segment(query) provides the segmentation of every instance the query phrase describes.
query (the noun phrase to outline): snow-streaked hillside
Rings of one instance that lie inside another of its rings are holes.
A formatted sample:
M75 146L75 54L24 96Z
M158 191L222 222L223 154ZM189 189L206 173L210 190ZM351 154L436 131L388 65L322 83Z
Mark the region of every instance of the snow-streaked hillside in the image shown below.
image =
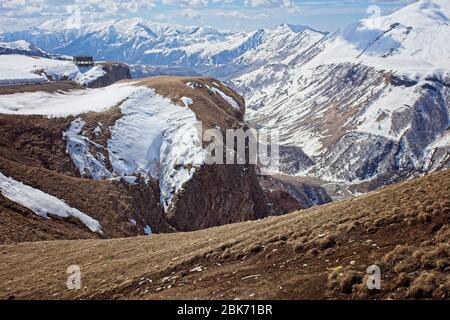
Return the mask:
M0 95L0 113L15 115L43 115L49 117L62 117L75 116L89 112L102 112L119 104L122 116L111 129L111 137L107 144L107 152L113 170L107 167L104 156L100 153L92 152L92 148L100 147L83 135L84 121L79 118L75 119L68 130L63 133L67 144L67 151L82 176L94 179L113 179L123 177L132 184L140 176L147 180L151 177L159 181L161 194L161 203L167 208L172 198L192 176L198 166L204 163L204 153L196 126L198 122L194 113L187 107L181 107L174 104L168 99L156 94L154 90L132 84L118 84L99 89L75 90L64 93L31 92L6 95Z
M49 58L53 56L52 55L34 46L28 42L23 40L19 40L11 42L0 42L0 55L7 54L18 54L35 56L40 57L45 57Z
M25 41L22 40L13 42L0 42L0 85L21 85L42 83L50 81L56 81L67 80L74 81L84 87L102 87L124 79L131 79L130 68L126 65L121 63L109 62L101 62L97 63L93 66L78 66L73 63L72 57L49 54Z
M327 180L350 182L372 181L376 187L399 178L450 166L450 145L445 142L449 127L450 79L450 2L442 0L422 0L403 8L389 16L366 19L322 39L319 43L296 59L276 64L268 64L232 80L233 86L245 96L248 108L247 119L263 128L280 130L282 144L300 147L316 163L305 171L291 173L315 175Z
M62 218L74 218L80 220L90 231L102 234L101 226L98 221L78 210L69 206L63 201L53 196L24 184L4 175L0 171L0 193L5 197L31 210L38 215L49 220L48 214Z
M102 225L103 237L127 236L153 232L184 231L216 226L227 223L260 218L330 201L325 191L314 182L303 181L298 193L314 194L314 203L308 199L295 200L280 183L275 192L259 183L259 177L255 166L246 164L226 165L206 165L206 151L202 147L201 131L216 127L224 132L230 128L244 128L244 99L218 80L211 78L175 77L153 77L132 81L127 81L96 89L83 89L73 83L58 83L0 88L0 129L2 138L0 142L0 171L6 176L52 195L94 218ZM44 239L55 236L61 238L98 237L72 219L39 220L21 203L15 204L0 195L0 209L7 214L12 225L7 232L15 239ZM24 232L17 236L14 230L22 230L23 216L37 232L31 237ZM57 234L62 227L65 234Z
M391 70L411 76L418 76L441 69L447 72L450 68L450 50L448 45L450 37L449 31L450 15L450 2L443 0L421 0L395 12L391 15L365 19L355 24L349 26L342 31L335 34L328 39L326 48L310 63L310 67L324 64L348 62L359 62L378 69Z
M50 80L77 80L81 75L80 70L71 61L67 61L15 54L9 54L7 55L0 55L0 84L13 84L36 83L41 83Z

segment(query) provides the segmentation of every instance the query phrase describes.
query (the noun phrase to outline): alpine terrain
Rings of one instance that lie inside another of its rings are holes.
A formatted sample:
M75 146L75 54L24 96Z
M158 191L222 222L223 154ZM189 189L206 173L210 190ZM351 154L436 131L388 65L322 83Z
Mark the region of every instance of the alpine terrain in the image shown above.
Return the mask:
M449 166L449 65L450 4L444 0L419 0L390 15L366 19L330 34L304 26L283 24L271 29L262 29L252 32L223 32L204 27L187 27L149 22L142 19L133 19L86 24L78 28L69 27L62 21L53 20L26 31L4 33L0 38L5 41L26 40L39 47L57 54L76 54L88 51L100 59L115 59L134 64L131 71L137 76L164 74L203 74L219 78L243 96L247 103L246 121L258 128L279 130L281 134L281 165L278 172L316 178L333 191L338 190L338 197L347 192L365 192L387 184Z
M450 299L450 2L446 0L417 0L392 13L368 17L331 33L300 25L287 23L253 31L223 31L212 28L160 23L130 16L140 14L134 1L120 3L124 13L113 15L116 19L77 24L54 18L23 30L0 31L0 299ZM254 135L278 133L276 143L258 145L279 151L276 162L250 161ZM68 276L72 267L82 271L82 284L73 291ZM9 1L0 7L0 20L11 15L15 4L22 8L22 2ZM154 6L173 5L159 0ZM258 10L245 0L246 9ZM100 2L93 1L88 8L96 8ZM242 142L237 135L247 132Z

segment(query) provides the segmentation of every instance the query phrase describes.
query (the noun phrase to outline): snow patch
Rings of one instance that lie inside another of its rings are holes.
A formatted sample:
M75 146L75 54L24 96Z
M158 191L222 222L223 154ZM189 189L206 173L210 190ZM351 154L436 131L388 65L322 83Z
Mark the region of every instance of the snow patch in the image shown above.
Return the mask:
M401 113L408 110L415 102L418 98L419 94L414 87L407 88L401 87L388 86L382 93L378 99L368 106L363 115L360 116L356 121L361 123L355 131L360 132L364 132L386 137L391 139L398 140L404 133L409 128L410 124L398 131L393 128L392 117L394 113Z
M195 90L197 88L201 87L201 85L195 82L187 82L186 85L187 86L190 88Z
M182 101L185 106L185 107L189 107L189 105L193 104L193 100L191 98L183 96L180 100Z
M103 68L102 66L98 65L96 65L81 75L80 76L77 80L82 86L87 86L91 83L100 78L106 75L107 73Z
M100 126L97 126L94 130L94 134L97 136L102 133L102 128L101 130Z
M214 87L211 87L207 85L207 88L212 92L216 94L218 94L230 105L234 108L240 110L239 104L231 97L227 95L220 90Z
M10 178L7 177L0 173L0 190L3 196L29 209L38 215L44 218L48 218L48 214L53 215L63 218L73 217L79 220L88 228L93 232L102 234L101 227L98 221L76 209L71 207L61 200L55 197Z
M52 93L44 92L35 92L19 93L7 95L0 95L0 113L12 114L37 115L42 115L52 117L64 117L72 115L76 115L90 111L97 112L104 111L118 104L127 98L130 94L139 90L136 86L121 84L114 84L104 88L84 90L75 90L68 92L56 92Z
M112 174L106 169L104 156L100 153L97 154L98 159L90 153L90 148L93 144L96 147L101 147L88 139L80 133L85 123L81 118L76 118L71 124L68 130L64 132L63 136L67 143L67 152L79 171L81 176L88 176L98 180L111 178Z
M152 230L150 226L146 225L143 229L144 230L144 234L146 235L150 235L152 234Z

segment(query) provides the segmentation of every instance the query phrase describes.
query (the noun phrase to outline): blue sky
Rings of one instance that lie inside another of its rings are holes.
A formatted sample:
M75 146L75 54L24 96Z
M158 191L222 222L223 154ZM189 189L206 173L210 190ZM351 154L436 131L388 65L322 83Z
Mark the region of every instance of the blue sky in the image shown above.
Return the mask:
M325 31L332 31L377 12L385 15L415 0L0 0L0 28L4 31L21 29L41 23L47 19L77 17L81 17L81 22L97 21L105 19L118 19L128 17L140 17L159 22L163 22L186 25L211 26L220 29L243 30L250 30L277 25L282 23L301 24Z

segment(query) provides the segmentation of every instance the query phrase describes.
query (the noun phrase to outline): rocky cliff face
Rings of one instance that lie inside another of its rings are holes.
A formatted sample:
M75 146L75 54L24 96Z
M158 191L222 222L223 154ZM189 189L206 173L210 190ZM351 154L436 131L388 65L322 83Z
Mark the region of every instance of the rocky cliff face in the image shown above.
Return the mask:
M201 166L193 177L184 185L182 190L176 194L174 202L168 208L166 214L170 225L179 230L185 231L195 229L200 229L238 221L246 221L289 212L302 208L301 204L284 189L280 189L277 196L271 195L271 191L260 184L256 166L247 164L242 165L236 164L219 165L214 164ZM223 84L211 78L198 78L160 77L141 81L173 101L179 102L182 97L189 97L194 102L190 106L196 116L202 123L202 129L219 128L224 138L226 129L248 129L243 120L245 109L245 104L243 98ZM239 110L230 106L228 102L220 95L216 94L211 88L215 88L227 95L239 105ZM290 208L283 207L281 198L291 203Z
M131 79L131 71L129 66L123 63L113 62L104 62L100 63L96 63L95 70L89 73L97 75L88 80L89 75L83 74L87 78L84 85L88 88L98 88L107 86L112 84L121 80Z

